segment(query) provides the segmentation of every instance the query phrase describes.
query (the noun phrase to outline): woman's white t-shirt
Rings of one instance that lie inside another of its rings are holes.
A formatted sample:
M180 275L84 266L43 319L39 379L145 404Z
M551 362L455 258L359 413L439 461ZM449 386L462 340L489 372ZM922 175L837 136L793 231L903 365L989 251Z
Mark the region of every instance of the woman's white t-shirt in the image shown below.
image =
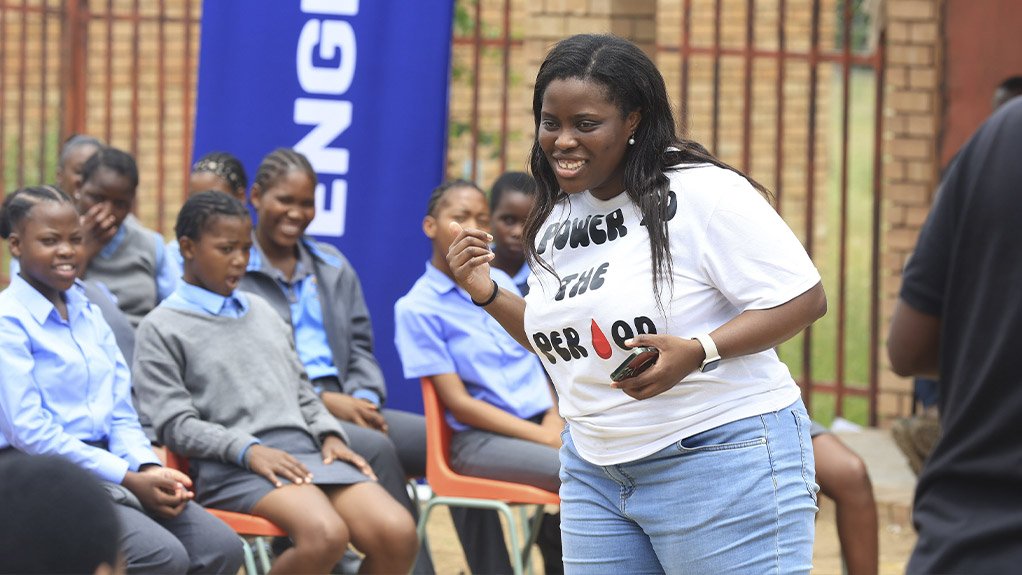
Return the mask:
M525 330L557 389L561 414L569 421L573 441L581 456L595 465L610 465L637 460L687 437L739 419L782 409L795 401L801 392L773 350L721 361L717 369L707 373L695 371L669 391L641 402L610 386L610 373L629 353L622 343L637 333L664 333L688 338L710 332L746 310L767 309L788 302L816 285L821 277L797 238L766 200L741 175L709 164L668 171L670 185L668 233L673 264L673 286L664 282L662 293L664 313L658 309L653 291L649 238L637 206L624 193L604 202L585 192L573 194L556 206L537 236L536 251L557 272L559 279L540 267L533 270L525 315Z

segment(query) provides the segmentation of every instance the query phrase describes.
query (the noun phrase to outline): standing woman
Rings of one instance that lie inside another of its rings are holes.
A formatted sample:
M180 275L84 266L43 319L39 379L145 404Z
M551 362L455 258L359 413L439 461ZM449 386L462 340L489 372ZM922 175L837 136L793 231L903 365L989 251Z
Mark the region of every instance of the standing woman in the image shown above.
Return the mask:
M808 419L797 385L772 348L792 337L825 313L827 303L818 273L799 242L761 194L762 188L696 144L678 137L663 78L646 55L632 43L614 36L580 35L563 40L550 51L536 78L533 107L538 137L531 154L531 169L538 182L537 203L525 228L525 246L533 269L527 301L497 286L489 277L489 234L451 224L458 235L447 257L458 283L518 340L539 355L558 390L560 411L568 423L560 452L563 548L565 573L672 572L810 572L817 495ZM610 373L638 346L651 346L660 353L652 368L615 383Z

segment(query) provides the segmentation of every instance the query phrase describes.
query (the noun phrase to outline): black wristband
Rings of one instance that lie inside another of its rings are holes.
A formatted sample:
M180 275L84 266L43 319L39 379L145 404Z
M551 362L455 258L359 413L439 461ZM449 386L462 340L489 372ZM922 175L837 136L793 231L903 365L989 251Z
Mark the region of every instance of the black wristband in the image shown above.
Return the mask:
M493 291L489 298L484 302L478 302L470 298L473 304L480 307L484 307L490 304L495 300L497 296L499 291L499 287L495 280L491 279L493 286Z

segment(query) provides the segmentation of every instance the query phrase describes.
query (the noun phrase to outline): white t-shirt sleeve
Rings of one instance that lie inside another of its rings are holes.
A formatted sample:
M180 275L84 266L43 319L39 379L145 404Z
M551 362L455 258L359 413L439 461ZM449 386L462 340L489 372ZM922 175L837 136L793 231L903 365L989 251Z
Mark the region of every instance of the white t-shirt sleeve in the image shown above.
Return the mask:
M701 264L710 282L739 310L768 309L785 303L806 292L820 281L820 275L799 240L766 199L741 176L734 174L722 181L722 185L713 192L719 195L717 205L710 214L707 223Z

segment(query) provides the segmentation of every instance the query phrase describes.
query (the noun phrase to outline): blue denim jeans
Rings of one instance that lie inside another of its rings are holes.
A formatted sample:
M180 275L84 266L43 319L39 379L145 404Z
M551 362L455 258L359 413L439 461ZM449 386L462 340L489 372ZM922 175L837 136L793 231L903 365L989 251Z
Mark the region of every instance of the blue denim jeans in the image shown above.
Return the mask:
M674 573L699 574L720 573L809 573L811 566L818 487L809 431L810 422L801 399L782 410L729 423L685 439L638 461L601 467L584 461L576 451L567 429L562 436L561 463L561 519L565 574Z

